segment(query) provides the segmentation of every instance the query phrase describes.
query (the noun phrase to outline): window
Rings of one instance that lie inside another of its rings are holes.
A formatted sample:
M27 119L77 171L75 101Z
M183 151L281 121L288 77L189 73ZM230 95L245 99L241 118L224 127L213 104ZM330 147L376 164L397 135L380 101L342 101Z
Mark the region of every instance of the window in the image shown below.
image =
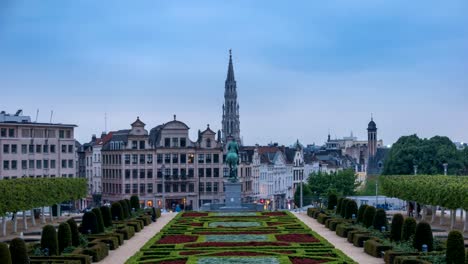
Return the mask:
M152 154L148 154L147 157L147 164L152 164L153 162L153 155Z
M171 158L171 154L165 154L164 157L164 163L170 163Z
M185 164L186 162L186 154L180 154L180 162L181 164Z
M9 170L10 165L9 167L9 161L8 160L4 160L3 163L3 169L5 170Z
M9 137L15 137L15 130L12 128L11 128L7 131L9 131Z
M206 192L211 192L212 190L212 183L211 182L207 182L206 185Z
M172 147L179 147L179 139L177 138L172 138Z
M144 183L140 183L140 193L145 193L145 187L146 187Z
M205 183L201 182L199 184L199 192L204 192L204 184Z
M66 145L61 145L61 151L62 153L66 153L67 147Z
M125 172L125 179L130 179L130 177L131 173L129 169L126 169Z
M36 153L41 153L42 151L42 145L38 145L40 144L36 145Z
M219 177L219 168L214 168L213 171L213 177Z
M59 138L61 139L65 138L65 131L63 130L59 130Z
M170 138L165 138L164 143L164 147L168 147L166 148L170 147Z
M162 169L159 168L157 171L157 176L158 178L162 178Z
M10 151L10 145L6 144L4 145L3 146L3 153L9 153Z
M73 145L68 145L68 151L69 153L73 153Z
M51 169L55 169L56 167L56 161L54 160L50 160L50 167Z
M140 141L139 144L139 149L145 149L145 141Z
M133 179L137 179L138 177L138 170L137 169L133 169L132 172L132 177Z
M22 144L21 147L21 153L23 154L27 154L27 145L26 144Z
M125 154L124 157L124 163L127 165L131 164L130 163L130 154Z
M167 183L166 183L164 188L166 189L163 191L167 192L171 192L171 185Z
M22 160L21 165L22 163L22 169L27 169L28 168L27 165L27 160Z
M29 153L32 154L34 153L34 145L30 144L28 147L29 149Z
M72 160L68 160L68 168L73 168L74 166L74 161Z
M172 175L175 177L179 176L178 175L178 168L173 168L172 171Z
M157 184L157 191L158 193L162 193L162 184Z
M189 192L194 192L195 188L194 187L194 183L189 183Z
M132 185L133 189L132 187L132 193L138 193L138 183L137 185L136 183Z
M199 178L204 177L204 169L203 168L199 168L198 171L199 177L201 177Z
M48 169L49 167L49 160L43 160L43 167L44 169Z
M206 162L207 163L211 163L212 161L212 155L210 154L206 154L206 160L205 158Z
M186 169L185 168L181 168L180 170L180 174L182 177L186 177Z
M182 192L186 192L187 191L186 188L186 184L184 183L183 182L180 186L180 191Z
M188 176L189 178L193 178L194 176L194 169L193 168L189 168L188 172Z
M139 163L141 164L145 164L145 155L144 154L140 154L139 159Z
M66 160L62 160L61 163L61 168L66 168L67 162Z
M153 184L152 183L148 183L147 186L147 192L149 193L153 193Z
M48 153L49 151L49 145L43 145L43 151L44 153Z
M138 155L136 154L132 154L132 164L137 164L138 162Z
M55 153L56 151L56 145L50 145L50 151L51 153Z
M157 163L160 164L162 163L163 159L163 155L161 154L157 154Z
M16 144L12 144L11 147L11 153L16 154L17 152L17 145Z
M55 132L57 131L54 130L47 130L48 138L55 138L56 136Z
M71 138L71 130L67 130L65 131L66 133L66 138Z
M132 141L132 149L137 149L138 145L138 141Z
M218 182L214 182L213 185L213 192L217 193L218 191Z
M211 148L211 139L207 138L209 139L206 139L206 146L207 148Z
M153 173L152 169L148 169L147 172L147 178L149 179L153 178Z
M193 164L194 162L194 154L188 154L188 162L189 164Z
M171 176L170 175L171 171L170 168L165 168L164 173L165 177Z
M178 154L172 154L172 162L173 164L177 164L178 162Z
M145 177L145 170L144 169L140 170L139 176L140 174L140 179L144 179Z
M130 193L130 184L125 184L125 193L128 194Z
M211 168L207 168L206 171L206 177L211 177L212 175L212 169Z
M180 147L186 147L186 138L180 138Z
M201 164L199 163L204 163L205 159L205 155L203 154L198 154L198 163Z
M0 136L3 137L7 137L7 129L5 128L1 128L0 132Z
M37 169L41 169L42 167L42 160L36 160L36 167Z

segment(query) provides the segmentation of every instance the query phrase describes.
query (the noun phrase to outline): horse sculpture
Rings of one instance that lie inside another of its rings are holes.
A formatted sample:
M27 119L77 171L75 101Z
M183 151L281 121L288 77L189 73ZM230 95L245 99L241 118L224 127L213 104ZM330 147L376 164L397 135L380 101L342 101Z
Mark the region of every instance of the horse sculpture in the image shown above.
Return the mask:
M226 163L228 164L229 168L229 179L232 183L236 183L238 181L237 176L237 167L239 163L239 156L238 158L239 152L239 148L237 142L233 140L231 140L228 144L227 148Z

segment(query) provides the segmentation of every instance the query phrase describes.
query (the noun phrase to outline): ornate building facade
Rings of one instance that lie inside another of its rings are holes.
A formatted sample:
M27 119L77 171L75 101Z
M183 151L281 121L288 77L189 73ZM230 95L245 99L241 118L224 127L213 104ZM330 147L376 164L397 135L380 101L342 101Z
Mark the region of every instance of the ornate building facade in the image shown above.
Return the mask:
M222 117L222 140L225 145L230 137L231 137L238 142L239 145L242 145L240 134L239 105L237 99L237 87L234 74L234 69L233 67L231 49L230 51L229 58L229 62L227 76L225 83L225 88L224 97L225 101L222 108L223 112Z

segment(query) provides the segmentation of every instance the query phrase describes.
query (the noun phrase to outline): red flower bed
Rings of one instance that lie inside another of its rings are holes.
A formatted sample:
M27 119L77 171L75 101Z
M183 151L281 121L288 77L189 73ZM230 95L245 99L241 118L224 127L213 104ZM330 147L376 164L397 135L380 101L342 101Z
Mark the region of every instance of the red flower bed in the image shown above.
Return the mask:
M237 232L233 231L226 232L220 231L222 232L210 231L206 231L198 233L198 234L203 235L228 235L247 234L269 234L278 233L278 231L271 230L268 230L264 231L241 231Z
M228 252L222 252L210 255L211 256L264 256L269 255L264 253L251 252L239 251L241 252L230 251L226 251Z
M292 263L293 264L316 264L328 262L328 260L318 260L303 258L298 258L294 257L296 258L290 258L290 260Z
M164 237L156 243L161 244L174 244L185 243L194 242L197 240L197 236L181 235L170 235Z
M184 217L204 217L208 216L208 213L191 212L190 212L186 213L185 213L181 216Z
M264 216L283 216L287 214L283 212L266 212L268 213L263 213Z
M291 242L303 243L314 242L320 242L319 240L311 235L307 234L286 234L284 235L277 235L275 236L278 241Z
M201 242L203 243L190 244L185 247L227 247L246 246L250 246L254 247L259 246L290 246L290 244L289 243L281 242Z

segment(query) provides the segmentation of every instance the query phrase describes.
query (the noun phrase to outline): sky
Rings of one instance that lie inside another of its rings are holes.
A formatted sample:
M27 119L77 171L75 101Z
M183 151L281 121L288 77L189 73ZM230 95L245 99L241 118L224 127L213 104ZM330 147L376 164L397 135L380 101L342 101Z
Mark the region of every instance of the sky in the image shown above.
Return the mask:
M174 115L189 126L192 140L196 140L197 131L207 126L216 131L221 128L224 87L229 57L228 50L232 48L240 111L241 135L245 145L277 143L289 145L298 139L305 144L323 144L329 131L333 139L351 134L366 139L366 129L372 113L378 128L378 136L387 144L392 144L402 135L417 134L422 137L445 135L456 141L468 141L468 0L437 1L363 0L286 1L142 1L94 0L71 1L51 0L0 0L0 110L13 113L20 108L35 121L38 108L38 122L49 122L53 110L52 122L78 124L74 137L82 143L105 130L127 129L137 116L147 124L147 129L172 120Z

